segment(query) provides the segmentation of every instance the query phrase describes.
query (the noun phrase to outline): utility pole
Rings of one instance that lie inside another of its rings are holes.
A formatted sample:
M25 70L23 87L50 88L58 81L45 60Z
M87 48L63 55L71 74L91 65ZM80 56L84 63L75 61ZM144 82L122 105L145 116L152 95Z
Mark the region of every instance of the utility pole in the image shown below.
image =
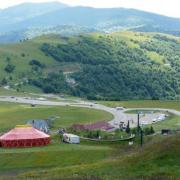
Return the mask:
M140 129L140 133L141 137L140 135L141 139L140 138L141 141L141 147L142 147L144 142L143 141L143 131L141 127Z

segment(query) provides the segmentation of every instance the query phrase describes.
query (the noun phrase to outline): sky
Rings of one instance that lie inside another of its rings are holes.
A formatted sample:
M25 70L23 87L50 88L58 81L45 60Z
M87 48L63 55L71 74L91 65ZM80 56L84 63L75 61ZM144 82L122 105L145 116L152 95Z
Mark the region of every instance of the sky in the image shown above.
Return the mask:
M173 17L177 17L180 18L180 0L55 0L72 6L82 5L80 6L88 6L100 8L120 7L133 8L147 11L156 13ZM0 8L4 8L23 3L28 2L32 2L36 3L41 2L47 2L56 1L54 0L0 0Z

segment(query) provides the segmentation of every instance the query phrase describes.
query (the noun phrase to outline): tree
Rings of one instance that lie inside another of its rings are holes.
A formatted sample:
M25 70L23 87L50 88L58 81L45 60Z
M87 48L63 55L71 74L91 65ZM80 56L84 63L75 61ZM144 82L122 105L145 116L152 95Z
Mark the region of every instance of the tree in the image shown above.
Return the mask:
M7 82L6 78L3 78L1 82L2 85L6 85L7 83Z
M152 134L156 133L155 132L152 126L150 128L150 133Z
M29 65L34 66L41 67L39 68L44 68L46 66L39 61L35 59L32 59L29 63Z
M9 64L11 60L11 58L9 57L7 57L6 60Z
M15 66L11 64L7 64L7 65L4 70L8 73L12 73L15 69Z
M128 123L126 129L126 133L128 133L129 135L130 131L130 124L128 119Z

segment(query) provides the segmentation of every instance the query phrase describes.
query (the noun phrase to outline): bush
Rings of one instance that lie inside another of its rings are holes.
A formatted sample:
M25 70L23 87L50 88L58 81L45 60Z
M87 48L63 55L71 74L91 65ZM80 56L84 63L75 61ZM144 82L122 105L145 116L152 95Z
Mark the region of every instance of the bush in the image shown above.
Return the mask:
M15 69L15 66L11 64L8 64L5 68L4 70L8 73L12 73Z
M145 135L149 135L154 134L155 131L154 130L152 126L150 127L145 127L143 130L143 131Z
M30 61L29 64L29 65L34 66L41 67L39 68L44 68L46 66L39 61L34 59Z

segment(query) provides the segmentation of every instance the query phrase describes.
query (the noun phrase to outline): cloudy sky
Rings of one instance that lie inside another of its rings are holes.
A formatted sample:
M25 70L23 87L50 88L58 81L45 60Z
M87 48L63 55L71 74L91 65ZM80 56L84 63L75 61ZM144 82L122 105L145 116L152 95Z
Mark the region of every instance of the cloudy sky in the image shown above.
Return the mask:
M56 0L70 5L72 6L76 6L78 5L96 7L101 8L118 7L122 7L133 8L161 14L169 16L178 17L180 18L180 0ZM14 5L26 2L36 2L34 3L43 2L50 2L51 0L0 0L0 8L5 8Z

